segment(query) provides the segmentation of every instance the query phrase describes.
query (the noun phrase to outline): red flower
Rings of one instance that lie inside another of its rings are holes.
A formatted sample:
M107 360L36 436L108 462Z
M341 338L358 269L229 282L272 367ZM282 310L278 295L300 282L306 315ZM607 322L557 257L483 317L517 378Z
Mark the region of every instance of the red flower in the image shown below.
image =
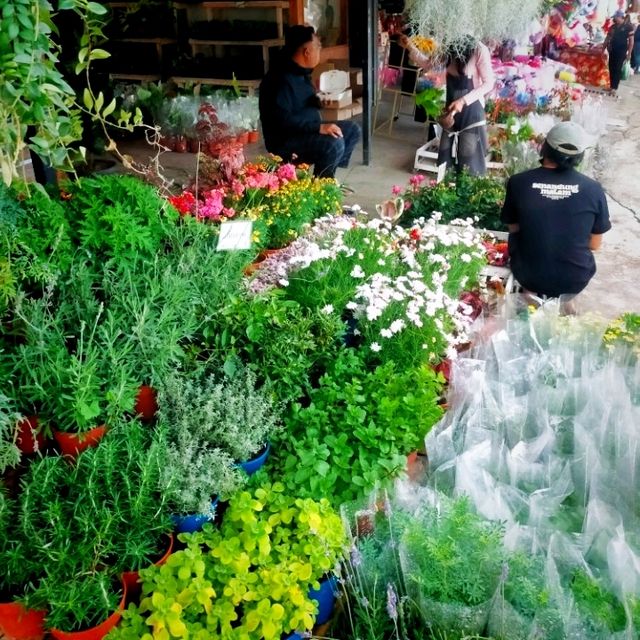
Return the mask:
M419 229L417 228L413 228L410 232L410 237L412 240L419 241L421 238L421 234Z

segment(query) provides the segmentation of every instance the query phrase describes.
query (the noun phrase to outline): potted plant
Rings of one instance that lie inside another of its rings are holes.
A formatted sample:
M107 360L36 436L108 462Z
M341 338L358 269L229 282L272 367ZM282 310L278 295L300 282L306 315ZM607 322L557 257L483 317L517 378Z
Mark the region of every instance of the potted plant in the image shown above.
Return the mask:
M206 398L198 394L202 389L198 382L201 372L192 378L174 376L164 381L158 395L158 422L156 428L163 431L166 442L166 457L161 478L161 486L174 515L174 523L177 531L196 531L215 516L215 505L219 496L224 497L232 495L241 485L242 477L231 454L219 445L212 431L212 424L200 420L207 417L198 403L206 402Z
M468 498L460 498L450 502L442 502L437 507L424 507L410 520L402 536L400 552L408 593L417 603L423 619L432 633L454 633L464 635L480 634L486 626L491 601L502 575L504 558L502 538L503 530L499 523L484 520L472 512Z
M17 442L20 435L18 428L23 418L15 409L14 401L0 393L0 476L8 469L14 467L20 462L21 452Z
M39 406L38 416L41 421L51 426L56 441L65 455L74 456L88 447L93 446L104 436L108 422L133 409L136 387L126 368L108 360L107 343L98 334L102 308L98 309L89 326L81 319L73 332L70 328L72 323L61 308L53 309L53 302L45 298L38 300L25 300L16 310L17 316L29 326L25 343L19 346L15 358L16 373L19 380L19 389L25 396L22 400Z
M165 457L165 444L160 435L135 421L114 424L99 448L85 450L71 467L62 457L45 457L33 463L27 471L18 503L19 514L11 538L14 547L29 560L30 576L24 598L27 607L47 610L46 623L56 637L67 637L65 633L85 631L89 627L98 626L104 634L105 627L116 623L126 594L119 579L124 570L141 568L150 565L163 545L162 537L172 529L159 485Z
M208 527L202 532L185 537L187 548L174 554L163 567L143 571L143 598L138 609L128 610L120 627L112 632L110 639L138 638L153 629L160 634L164 628L175 637L186 636L201 630L210 636L222 638L245 637L249 640L275 640L296 630L304 631L312 629L317 606L309 597L310 589L319 587L319 579L331 571L344 554L346 541L340 518L325 500L297 499L286 494L281 484L276 483L236 494L230 501L220 530Z
M45 631L44 625L45 611L28 609L19 601L24 594L33 566L23 547L16 544L15 527L15 522L18 516L16 502L8 496L4 488L0 486L0 565L4 568L0 574L0 636L22 640L40 640L44 637Z
M369 371L361 353L345 348L320 379L317 388L310 390L308 402L293 404L278 442L281 447L284 472L283 480L290 491L305 496L324 497L337 506L367 494L375 487L386 485L405 473L407 454L421 446L428 431L443 413L437 402L441 386L441 378L428 366L402 371L390 361Z
M205 447L218 447L241 466L266 450L271 436L279 429L280 423L279 413L268 391L264 389L258 389L256 376L250 369L238 369L231 376L202 373L187 377L172 377L165 381L162 394L163 414L174 426L191 424Z

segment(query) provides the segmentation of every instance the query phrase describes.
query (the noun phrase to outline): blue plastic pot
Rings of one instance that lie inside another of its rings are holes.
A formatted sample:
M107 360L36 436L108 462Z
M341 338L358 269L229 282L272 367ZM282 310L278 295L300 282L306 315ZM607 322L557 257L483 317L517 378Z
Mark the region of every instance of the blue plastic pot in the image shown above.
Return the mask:
M175 533L191 533L200 531L207 522L211 522L214 520L214 516L206 514L174 515L170 516L174 526ZM215 509L218 502L217 496L211 503L212 509Z
M249 476L255 473L264 466L269 455L270 451L270 443L267 444L260 454L255 458L244 462L238 463L238 467L239 467Z
M337 589L337 580L333 575L320 581L320 586L318 590L310 589L308 594L309 598L318 602L318 613L316 617L316 625L322 625L330 620L335 604ZM285 638L285 640L303 640L303 636L299 632L295 632Z
M335 604L337 588L337 580L335 576L331 576L320 581L320 588L317 590L311 589L309 592L309 598L318 602L318 613L316 617L316 625L321 625L326 623L331 617Z

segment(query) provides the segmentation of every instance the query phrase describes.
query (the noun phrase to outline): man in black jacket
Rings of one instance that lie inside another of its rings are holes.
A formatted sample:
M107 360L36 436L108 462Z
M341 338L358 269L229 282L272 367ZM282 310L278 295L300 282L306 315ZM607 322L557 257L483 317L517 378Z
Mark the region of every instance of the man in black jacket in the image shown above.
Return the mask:
M298 161L314 165L314 176L334 178L337 167L347 167L354 148L360 137L360 127L352 121L322 122L320 110L322 106L311 80L311 72L320 61L321 42L311 26L296 25L288 29L280 63L268 72L261 83L259 101L262 127L267 150L288 161L294 158Z

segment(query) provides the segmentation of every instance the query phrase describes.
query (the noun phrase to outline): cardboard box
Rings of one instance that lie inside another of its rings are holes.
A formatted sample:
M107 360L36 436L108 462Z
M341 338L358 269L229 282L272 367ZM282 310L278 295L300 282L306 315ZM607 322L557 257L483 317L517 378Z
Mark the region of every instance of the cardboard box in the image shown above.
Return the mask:
M352 103L353 99L351 88L336 94L319 94L319 96L323 102L323 108L328 109L340 109L348 106ZM326 96L332 96L329 98Z
M352 117L352 108L350 104L349 106L338 109L321 109L321 115L323 122L332 121L343 120L348 119Z

